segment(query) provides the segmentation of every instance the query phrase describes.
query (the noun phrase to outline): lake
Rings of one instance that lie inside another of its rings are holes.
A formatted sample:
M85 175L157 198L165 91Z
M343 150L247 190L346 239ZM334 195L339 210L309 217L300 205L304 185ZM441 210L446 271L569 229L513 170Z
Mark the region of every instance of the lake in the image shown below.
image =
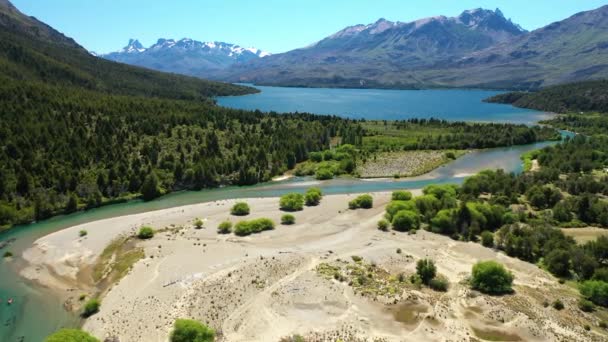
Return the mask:
M304 112L333 115L358 119L364 118L368 120L401 120L411 118L438 118L453 121L506 122L532 124L552 116L547 113L500 104L486 103L481 100L502 93L501 91L478 90L399 90L353 89L301 88L256 86L262 93L241 96L217 97L218 104L231 108L281 112Z

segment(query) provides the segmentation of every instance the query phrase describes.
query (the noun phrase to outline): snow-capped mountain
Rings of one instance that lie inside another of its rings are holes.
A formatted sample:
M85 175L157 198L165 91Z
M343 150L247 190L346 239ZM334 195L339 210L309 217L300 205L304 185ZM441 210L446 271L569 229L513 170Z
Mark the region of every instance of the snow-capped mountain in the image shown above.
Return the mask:
M262 58L271 54L253 47L245 48L238 45L222 42L202 42L187 38L179 40L161 38L154 44L146 49L137 39L130 39L128 45L118 51L100 56L107 59L123 63L140 66L161 71L177 73L199 77L207 77L214 72L224 69L236 63L245 63L251 60Z

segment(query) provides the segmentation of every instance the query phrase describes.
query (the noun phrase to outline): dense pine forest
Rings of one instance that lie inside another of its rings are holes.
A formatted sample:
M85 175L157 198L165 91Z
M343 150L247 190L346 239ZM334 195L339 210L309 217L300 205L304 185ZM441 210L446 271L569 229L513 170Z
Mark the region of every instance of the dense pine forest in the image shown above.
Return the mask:
M548 87L536 92L514 92L497 95L486 100L492 102L510 104L519 107L527 108L558 113L579 112L597 112L608 113L608 80L598 80L596 81L590 81L573 83Z
M0 111L3 116L3 124L0 128L0 140L3 146L0 155L0 226L44 218L63 211L69 212L85 207L94 207L112 199L129 198L140 192L147 200L177 189L197 189L225 184L253 184L285 171L306 158L309 152L328 148L332 136L343 135L345 141L356 134L352 122L333 117L304 114L282 115L226 109L203 102L157 99L100 94L96 92L21 82L5 82L0 87Z
M329 116L267 113L227 109L215 105L213 96L246 94L258 91L252 88L157 72L107 61L93 56L71 39L33 18L23 15L8 2L0 2L0 199L0 228L137 197L148 200L175 190L198 189L226 184L246 185L268 180L308 158L310 152L326 150L338 143L363 147L371 136L389 144L382 147L389 149L442 148L447 146L488 147L525 143L550 138L550 130L508 125L471 125L429 121L399 123L396 128L407 141L396 141L390 136L383 140L380 135L391 132L379 132L358 122ZM423 125L427 134L416 134Z

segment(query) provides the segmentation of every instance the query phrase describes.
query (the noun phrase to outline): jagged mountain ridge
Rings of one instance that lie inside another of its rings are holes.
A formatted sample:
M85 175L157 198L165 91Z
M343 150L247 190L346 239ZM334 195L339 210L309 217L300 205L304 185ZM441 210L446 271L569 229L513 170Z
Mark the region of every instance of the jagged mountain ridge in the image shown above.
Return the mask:
M100 56L107 59L128 64L140 66L161 71L177 73L200 77L204 77L213 71L225 69L236 63L244 63L254 59L263 58L271 54L256 48L243 48L238 45L222 42L202 42L187 38L179 40L161 38L149 48L145 48L137 39L131 39L126 47L118 51Z

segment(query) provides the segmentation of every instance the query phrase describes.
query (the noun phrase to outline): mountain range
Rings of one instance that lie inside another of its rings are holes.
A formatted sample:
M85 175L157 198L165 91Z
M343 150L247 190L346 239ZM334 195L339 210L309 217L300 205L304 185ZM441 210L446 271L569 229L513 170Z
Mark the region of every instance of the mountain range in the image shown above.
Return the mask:
M457 17L436 16L407 23L379 20L373 24L348 27L310 46L246 63L237 63L212 77L227 81L282 86L405 88L461 87L531 89L566 82L608 77L608 5L595 10L579 13L560 22L529 32L505 17L500 10L473 9L465 11Z
M236 63L245 63L252 60L262 58L270 55L269 53L256 48L244 48L237 45L223 42L202 42L187 38L179 40L161 38L149 48L145 48L137 39L130 39L128 45L119 51L98 56L114 61L139 66L161 71L176 73L204 78L208 76L211 72L225 69Z

